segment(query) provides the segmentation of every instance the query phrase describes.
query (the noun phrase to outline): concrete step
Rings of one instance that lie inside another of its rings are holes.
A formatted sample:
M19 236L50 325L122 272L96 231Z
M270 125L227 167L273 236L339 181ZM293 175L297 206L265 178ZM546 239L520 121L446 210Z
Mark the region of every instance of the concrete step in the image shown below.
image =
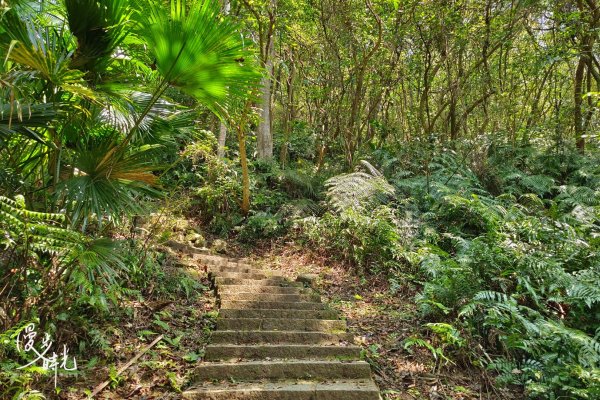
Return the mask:
M230 272L220 272L214 273L210 272L209 275L212 279L219 278L234 278L239 279L262 280L267 279L280 282L286 279L282 276L280 276L268 273L252 273Z
M219 298L223 301L245 301L278 302L315 302L320 303L320 296L315 294L277 294L255 293L240 292L234 293L224 293L219 290Z
M304 288L303 284L298 282L290 282L286 281L279 277L270 278L262 279L247 279L236 277L231 277L217 276L214 278L214 282L217 286L226 285L255 286L270 286L291 287L295 287Z
M217 288L217 292L221 294L236 293L253 293L276 294L308 294L313 293L311 290L294 287L270 286L254 286L232 285L219 285Z
M360 359L361 348L353 345L343 346L339 345L333 346L297 345L284 344L278 345L273 344L263 345L240 345L218 344L211 344L206 347L204 360L209 361L257 360L274 359L329 359L356 360Z
M219 330L212 333L211 340L211 344L304 344L327 345L336 345L342 343L351 343L353 340L353 336L347 333L334 333L318 332L296 331L235 331Z
M185 391L182 395L184 400L380 400L379 392L375 384L369 378L359 380L347 380L316 382L285 381L261 383L235 383L205 384Z
M345 362L329 360L325 361L318 360L294 360L292 361L246 361L234 363L204 363L196 367L190 376L191 382L219 380L252 381L279 379L279 380L302 379L370 379L370 365L363 361L355 361Z
M276 276L278 277L283 276L281 273L249 266L232 265L228 264L229 265L211 265L207 266L207 271L211 272L218 276L223 273L242 273L257 274L261 274L269 276Z
M225 300L224 300L221 300L220 305L221 309L286 309L309 310L320 310L325 309L326 306L322 303L310 302L288 302L266 301Z
M292 330L297 331L313 331L334 333L333 332L345 331L347 327L346 321L342 320L306 319L260 318L219 318L217 321L217 330L255 330L278 331Z
M220 309L219 313L219 317L224 318L267 318L290 319L335 319L339 317L336 311L327 309L319 310L308 310L286 309Z
M253 265L240 259L233 258L216 255L214 255L203 253L198 256L199 261L201 261L207 264L223 263L236 264L252 266Z
M183 399L235 400L380 400L378 389L370 377L370 366L361 359L361 348L352 344L353 336L346 332L346 321L337 319L338 314L321 303L319 296L299 282L289 282L284 276L254 267L249 264L221 257L201 255L197 258L210 274L221 307L217 321L217 331L212 332L211 343L206 348L204 361L195 367L189 375L190 381L200 385L183 393Z
M217 275L223 272L246 273L264 273L264 270L256 269L248 267L230 266L231 265L224 266L220 266L210 265L207 269L207 271L213 273Z
M194 260L206 265L222 263L224 265L228 263L237 263L238 260L206 254L206 252L199 252L198 254L194 254L193 257Z

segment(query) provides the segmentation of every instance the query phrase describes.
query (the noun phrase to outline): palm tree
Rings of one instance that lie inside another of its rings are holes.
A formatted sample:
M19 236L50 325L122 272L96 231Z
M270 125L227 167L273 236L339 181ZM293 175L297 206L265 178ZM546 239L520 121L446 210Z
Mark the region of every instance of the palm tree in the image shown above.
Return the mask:
M169 8L162 1L140 0L66 0L53 6L51 14L36 13L24 6L16 6L0 17L4 32L0 32L0 47L8 60L0 71L0 154L9 160L6 166L22 177L18 192L25 194L30 204L49 211L66 210L71 226L85 227L88 220L118 219L127 214L139 212L139 197L158 194L156 177L153 172L160 168L152 154L165 143L164 139L179 132L172 120L184 118L190 127L194 120L164 94L171 88L186 93L222 118L227 118L234 103L247 96L260 77L251 63L253 57L233 23L219 16L220 7L216 0L199 0L188 4L183 0L171 0ZM146 47L150 54L135 51Z

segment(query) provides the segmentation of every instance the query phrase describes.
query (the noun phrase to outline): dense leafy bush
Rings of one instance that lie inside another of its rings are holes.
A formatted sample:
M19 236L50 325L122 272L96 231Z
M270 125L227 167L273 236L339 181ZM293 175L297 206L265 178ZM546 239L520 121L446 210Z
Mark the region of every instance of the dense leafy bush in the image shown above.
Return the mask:
M382 272L388 273L393 270L397 270L399 257L402 250L400 246L400 238L396 218L393 210L386 206L380 206L368 215L354 208L349 208L337 213L327 212L320 219L312 218L303 219L300 223L302 233L309 241L325 251L333 257L348 263L361 275L367 272L376 274Z
M284 226L281 220L275 215L264 212L257 212L257 213L249 217L240 229L239 238L242 241L246 241L251 242L257 239L267 239L275 237L284 231Z
M35 311L43 321L75 305L86 305L100 311L107 311L107 301L115 301L120 292L116 289L118 277L126 270L126 265L120 255L119 244L108 239L91 239L76 231L63 228L59 225L66 217L62 214L55 214L35 212L26 209L23 197L19 195L15 201L0 196L0 229L3 233L0 242L3 251L0 257L0 278L5 286L0 295L5 301L0 309L0 326L7 328ZM48 300L60 297L62 302L55 303Z
M98 327L111 322L118 323L132 314L131 304L146 301L154 296L173 299L192 298L204 289L200 283L166 261L165 255L149 248L145 239L114 240L106 238L93 239L77 231L60 227L65 215L30 211L25 206L23 198L19 196L14 200L0 196L0 283L0 387L4 396L19 398L36 398L41 393L32 389L42 376L54 373L35 365L21 370L23 352L15 348L16 335L28 322L35 322L43 331L65 344L72 344L71 350L85 355L85 359L99 354L106 360L116 355L107 343L107 333Z

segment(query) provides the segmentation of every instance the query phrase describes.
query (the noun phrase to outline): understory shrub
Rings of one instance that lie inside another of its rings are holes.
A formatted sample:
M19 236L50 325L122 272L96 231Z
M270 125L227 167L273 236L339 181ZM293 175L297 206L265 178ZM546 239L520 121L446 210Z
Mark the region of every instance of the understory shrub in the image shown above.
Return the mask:
M275 215L264 212L257 212L257 213L249 217L244 225L242 225L238 238L244 242L251 242L257 239L267 239L275 237L282 233L285 229L282 221Z
M402 251L397 221L393 210L387 206L380 206L367 215L354 208L347 208L339 213L327 212L320 219L308 218L300 221L300 226L303 236L311 243L328 252L332 257L343 261L354 267L359 274L367 272L375 274L382 272L387 272L398 268L400 255Z

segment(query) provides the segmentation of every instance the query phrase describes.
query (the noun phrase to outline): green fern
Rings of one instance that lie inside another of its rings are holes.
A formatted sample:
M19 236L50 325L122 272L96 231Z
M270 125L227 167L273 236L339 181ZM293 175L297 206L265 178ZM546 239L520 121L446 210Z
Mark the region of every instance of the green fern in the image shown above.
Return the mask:
M359 209L363 209L369 206L374 206L387 203L394 194L394 189L380 172L368 162L363 160L360 164L369 172L363 172L359 171L348 174L339 175L329 179L326 183L328 200L331 206L339 212L350 208Z
M600 287L598 284L598 277L600 274L597 267L585 270L576 272L573 275L573 280L570 286L567 290L567 294L570 299L568 300L575 302L579 301L585 303L589 309L595 305L600 303Z
M598 192L591 188L590 187L582 186L562 185L557 188L559 193L555 200L564 208L571 209L581 205L592 206L598 205Z
M45 295L52 297L55 291L77 294L77 301L86 301L90 305L106 310L106 294L118 284L117 280L128 268L121 258L116 243L107 239L93 240L76 231L60 227L66 222L63 214L35 212L26 209L24 197L18 196L15 200L0 196L0 230L4 233L0 238L0 245L3 251L0 260L1 272L0 279L13 288L11 294L12 303L5 300L4 304L11 304L10 309L4 309L1 314L9 317L3 324L11 325L11 318L16 317L15 310L28 311L26 306L37 303L34 297L46 291ZM68 296L55 306L68 306ZM28 276L27 281L19 278L23 276ZM15 307L15 302L20 303L20 307ZM117 300L113 295L112 302Z

